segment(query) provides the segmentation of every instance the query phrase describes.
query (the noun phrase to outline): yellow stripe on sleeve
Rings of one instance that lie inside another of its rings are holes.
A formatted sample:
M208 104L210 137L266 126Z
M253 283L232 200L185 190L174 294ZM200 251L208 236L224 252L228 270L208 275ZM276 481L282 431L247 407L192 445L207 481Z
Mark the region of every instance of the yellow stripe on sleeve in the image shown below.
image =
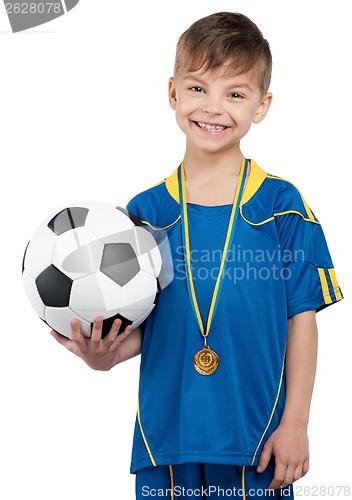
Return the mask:
M318 270L320 280L325 304L332 304L332 300L330 294L328 284L325 273L325 270L322 268L317 268Z
M339 286L337 280L336 276L335 271L333 268L329 268L331 269L328 269L329 274L335 295L337 301L341 300L342 298L342 297Z

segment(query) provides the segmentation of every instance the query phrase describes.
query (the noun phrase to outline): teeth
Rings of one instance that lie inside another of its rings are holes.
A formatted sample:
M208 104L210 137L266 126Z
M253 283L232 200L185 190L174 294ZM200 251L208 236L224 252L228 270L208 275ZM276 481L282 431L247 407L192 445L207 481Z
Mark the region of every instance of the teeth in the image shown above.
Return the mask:
M197 122L198 126L201 128L211 132L219 132L223 131L226 127L221 125L213 125L207 124L203 122Z

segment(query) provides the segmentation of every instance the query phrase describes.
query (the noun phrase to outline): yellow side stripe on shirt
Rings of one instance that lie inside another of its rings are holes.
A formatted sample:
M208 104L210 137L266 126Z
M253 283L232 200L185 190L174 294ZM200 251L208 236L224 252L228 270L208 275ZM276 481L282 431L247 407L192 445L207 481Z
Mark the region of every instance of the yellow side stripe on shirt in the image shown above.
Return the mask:
M286 355L286 348L285 346L285 350L282 363L280 378L277 392L276 397L267 425L260 439L252 459L251 465L253 465L255 461L258 451L268 429L269 429L273 416L275 412L276 408L279 398L282 386L283 380L284 371Z
M333 268L329 268L328 271L331 281L335 295L337 301L341 300L342 298L341 292L338 284L336 276L335 271Z
M140 411L139 400L139 395L138 397L138 407L137 412L138 422L141 434L145 445L149 456L153 466L157 466L157 465L152 454L146 438L142 427Z
M318 270L324 300L325 304L332 304L332 300L330 294L327 279L325 274L325 270L322 268L317 268Z

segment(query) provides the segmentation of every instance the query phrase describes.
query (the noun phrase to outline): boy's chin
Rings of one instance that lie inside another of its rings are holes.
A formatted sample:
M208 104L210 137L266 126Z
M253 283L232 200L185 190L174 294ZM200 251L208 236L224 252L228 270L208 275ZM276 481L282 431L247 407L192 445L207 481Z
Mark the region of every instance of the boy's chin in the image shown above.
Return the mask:
M191 150L195 153L200 154L210 154L208 155L224 154L234 150L235 146L234 144L220 145L208 144L210 143L204 144L194 143L194 141L188 141L188 145L187 150Z

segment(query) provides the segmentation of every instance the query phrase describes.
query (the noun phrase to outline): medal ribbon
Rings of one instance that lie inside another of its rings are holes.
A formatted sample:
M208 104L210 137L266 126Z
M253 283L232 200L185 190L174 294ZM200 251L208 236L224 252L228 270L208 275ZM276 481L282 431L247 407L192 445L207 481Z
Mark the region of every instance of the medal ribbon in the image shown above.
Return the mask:
M244 158L240 169L239 178L235 194L222 255L219 271L213 293L205 330L202 320L195 291L191 266L191 257L189 231L187 208L184 167L182 162L178 170L178 183L180 204L182 236L186 254L186 274L188 291L193 312L206 346L206 339L209 333L219 300L222 282L222 278L227 258L227 252L232 243L235 230L238 218L240 203L242 196L247 175L248 165L249 161Z

